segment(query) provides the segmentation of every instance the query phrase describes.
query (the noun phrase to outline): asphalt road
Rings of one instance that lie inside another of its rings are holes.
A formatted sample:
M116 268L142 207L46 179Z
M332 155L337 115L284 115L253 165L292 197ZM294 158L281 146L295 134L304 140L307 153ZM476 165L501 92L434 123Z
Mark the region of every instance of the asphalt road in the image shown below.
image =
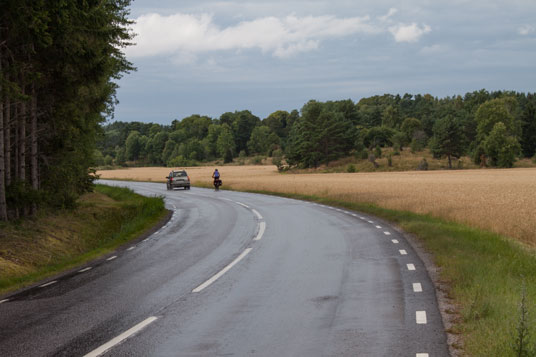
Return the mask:
M0 298L0 356L209 356L448 356L446 339L432 284L422 263L405 239L386 223L366 215L301 201L262 195L201 189L166 191L164 184L124 182L108 182L115 185L129 186L141 194L166 196L166 206L174 213L169 223L147 239L124 247L109 256L92 263L65 277L44 282L22 294Z

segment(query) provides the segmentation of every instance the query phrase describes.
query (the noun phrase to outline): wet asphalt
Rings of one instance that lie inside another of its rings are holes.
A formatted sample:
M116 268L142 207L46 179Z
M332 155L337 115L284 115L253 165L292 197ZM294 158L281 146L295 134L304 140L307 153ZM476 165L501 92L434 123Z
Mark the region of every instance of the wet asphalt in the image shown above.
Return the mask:
M49 279L19 294L0 297L0 356L378 356L448 356L447 343L433 287L423 264L406 240L392 226L368 215L302 201L256 194L200 189L166 191L164 184L108 181L112 185L127 186L144 195L165 195L166 205L173 213L169 222L157 232L147 238L125 246L104 258L81 267L72 273L54 280Z

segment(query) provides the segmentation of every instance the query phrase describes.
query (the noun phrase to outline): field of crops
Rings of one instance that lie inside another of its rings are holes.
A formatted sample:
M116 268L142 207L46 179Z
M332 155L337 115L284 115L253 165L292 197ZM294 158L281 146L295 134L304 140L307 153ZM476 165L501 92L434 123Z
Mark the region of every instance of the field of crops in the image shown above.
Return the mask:
M429 214L446 219L467 224L515 238L529 245L536 246L536 169L495 169L440 171L417 171L378 173L297 174L279 174L273 166L224 166L219 168L222 175L223 187L241 190L257 190L314 195L346 201L374 203L383 207ZM152 168L98 171L102 178L109 178L164 182L169 168ZM213 167L193 167L187 169L193 184L210 184Z

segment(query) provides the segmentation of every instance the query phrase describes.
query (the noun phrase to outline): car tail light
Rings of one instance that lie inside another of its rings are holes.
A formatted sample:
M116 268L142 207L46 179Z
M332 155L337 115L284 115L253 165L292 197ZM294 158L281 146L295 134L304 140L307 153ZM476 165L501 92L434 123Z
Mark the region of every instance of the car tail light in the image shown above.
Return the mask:
M170 177L170 182L173 182L173 177Z

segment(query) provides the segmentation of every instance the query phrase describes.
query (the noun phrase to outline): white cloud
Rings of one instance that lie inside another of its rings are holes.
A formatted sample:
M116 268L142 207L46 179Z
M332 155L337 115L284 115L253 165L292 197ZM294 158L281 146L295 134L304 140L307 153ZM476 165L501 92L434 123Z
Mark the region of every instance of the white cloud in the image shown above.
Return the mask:
M241 22L232 26L221 28L215 24L211 15L205 14L199 15L177 14L166 16L153 13L137 17L133 30L138 35L135 39L136 45L127 49L127 56L138 57L183 53L188 53L185 57L189 59L197 53L222 50L259 49L266 53L270 53L277 57L285 57L298 53L317 49L321 41L330 38L343 37L358 33L380 33L382 29L370 23L369 17L338 18L333 16L309 16L305 17L289 16L284 18L266 17Z
M431 27L427 25L420 26L415 23L408 25L403 25L401 24L397 26L390 27L389 30L394 37L396 42L417 42L423 34L427 33L431 31Z
M535 32L536 30L536 29L534 26L530 25L522 25L518 30L519 34L525 36Z
M448 50L447 46L443 45L436 44L429 46L427 46L423 47L420 51L421 54L426 55L432 55L444 53L448 51Z
M390 8L387 14L383 16L378 17L379 20L383 22L384 22L388 21L391 17L397 13L399 11L395 8Z

